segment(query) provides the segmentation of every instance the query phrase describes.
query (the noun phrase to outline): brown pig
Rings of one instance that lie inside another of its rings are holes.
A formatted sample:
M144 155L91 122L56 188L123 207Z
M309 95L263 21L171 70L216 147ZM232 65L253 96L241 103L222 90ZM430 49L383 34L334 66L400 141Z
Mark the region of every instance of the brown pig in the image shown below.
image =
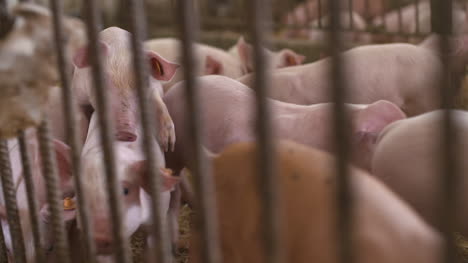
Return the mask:
M445 158L440 154L444 153L440 139L443 125L443 111L435 111L390 124L382 133L378 140L372 163L372 173L403 199L409 203L427 222L436 227L441 227L441 208L443 204L442 188L444 184L442 170L442 162ZM457 172L456 183L454 191L457 200L455 223L455 229L464 235L468 237L468 211L466 207L468 202L468 163L462 159L468 156L468 113L464 111L452 111L454 119L453 125L458 138L454 148L455 157L458 161L455 171Z
M319 262L324 263L339 263L339 254L337 226L337 178L335 166L336 160L328 154L305 146L283 141L277 144L276 155L280 197L275 207L279 213L280 246L284 253L284 262L299 263ZM366 263L437 263L442 255L443 244L439 235L431 228L410 208L382 184L363 171L349 166L350 192L353 202L351 217L351 248L355 253L355 262ZM214 194L216 198L221 252L225 263L266 262L263 240L263 230L267 219L262 217L262 206L260 190L262 183L258 177L258 153L254 143L245 143L231 146L214 159L212 169L215 186ZM192 263L202 262L198 256L200 252L198 241L199 233L192 234L192 243L190 259Z
M255 134L254 130L256 117L254 113L254 104L255 96L254 92L238 82L227 77L211 75L198 78L199 90L201 101L201 120L204 126L203 132L204 146L213 153L219 153L227 146L234 143L255 140ZM271 108L272 124L275 132L276 138L287 139L327 151L334 152L334 147L331 141L332 136L331 129L333 104L328 103L305 106L285 103L273 100L268 100L268 104ZM388 124L405 117L404 113L395 105L386 101L378 101L369 105L358 105L346 104L346 110L351 122L350 133L354 154L353 158L354 163L366 169L370 168L370 163L375 141L381 130ZM167 153L166 160L169 168L178 171L185 166L189 167L191 162L190 153L192 152L190 140L186 133L189 129L184 85L181 81L165 94L164 100L177 128L176 132L178 139L174 153Z

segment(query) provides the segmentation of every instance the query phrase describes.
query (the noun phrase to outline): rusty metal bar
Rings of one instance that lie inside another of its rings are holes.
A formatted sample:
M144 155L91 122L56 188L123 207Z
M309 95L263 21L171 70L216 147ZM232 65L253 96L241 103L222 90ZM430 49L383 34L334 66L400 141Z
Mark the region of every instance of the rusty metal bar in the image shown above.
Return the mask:
M34 246L36 254L35 262L44 262L44 255L42 247L40 242L40 232L38 220L39 216L34 184L33 181L33 176L32 174L27 141L26 135L24 131L19 131L18 141L19 145L23 171L23 175L26 188L26 192L32 230Z
M278 178L275 167L276 163L273 154L275 150L273 142L273 132L271 129L271 110L268 104L268 89L270 81L267 70L268 60L263 49L271 32L269 25L271 20L270 1L266 0L256 0L251 2L250 15L250 35L252 36L254 53L255 77L256 98L255 102L256 112L256 137L258 145L258 152L259 168L258 173L262 182L260 192L263 205L262 218L264 225L263 231L265 246L265 262L276 263L284 262L282 247L280 243L280 223L278 207L279 191Z
M105 170L107 184L106 185L108 196L110 213L112 220L113 244L115 261L119 263L125 263L130 262L129 250L127 241L124 237L123 230L122 208L120 203L116 169L112 131L112 125L108 110L108 104L105 90L106 84L105 82L102 62L100 58L100 52L98 42L98 29L101 24L97 2L92 0L85 0L83 9L86 22L87 32L92 69L92 74L94 90L96 98L96 109L98 116L98 121L100 129L100 136L104 154Z
M61 200L61 190L56 168L57 167L55 154L52 150L52 148L48 120L46 119L39 125L37 133L42 164L42 174L44 178L46 189L46 195L49 206L51 218L51 225L54 236L54 246L57 257L57 262L70 263L70 258L69 249L67 236L65 231L65 227L63 217L63 210Z
M418 35L420 34L419 13L419 8L420 0L415 0L415 12L416 28L416 34ZM432 14L431 15L432 17Z
M329 8L331 15L331 19L330 23L331 29L329 40L330 53L332 57L332 62L331 71L329 76L333 85L331 96L334 102L332 131L334 131L334 150L337 156L336 162L337 184L337 201L336 205L337 213L337 222L338 258L339 262L351 263L355 262L354 252L352 249L352 228L352 198L350 190L348 163L350 152L350 148L349 137L347 133L351 124L347 118L344 104L346 96L346 82L344 73L345 63L344 59L340 55L342 40L338 28L340 24L340 17L339 13L340 7L340 0L329 0Z
M151 233L157 242L157 249L150 248L150 251L154 251L154 259L161 263L166 263L171 262L171 254L169 238L167 228L167 224L163 221L163 217L161 209L160 195L162 182L158 169L161 165L156 157L155 151L155 147L159 147L154 137L155 131L155 119L148 100L151 96L148 92L159 92L155 90L150 90L148 79L149 77L148 64L143 52L143 46L142 42L146 37L146 25L144 20L146 16L143 7L143 2L135 0L127 0L128 11L131 18L129 22L131 32L133 33L131 40L132 46L134 71L140 108L141 119L142 123L143 137L142 145L147 159L151 193L152 204L151 209L153 221L151 225Z
M216 201L213 196L214 190L214 182L209 168L203 155L202 144L203 124L199 115L199 95L197 89L197 84L194 72L196 73L193 42L198 33L199 28L198 17L192 12L195 2L188 0L178 0L177 16L180 17L179 29L182 43L181 48L184 68L187 110L187 114L189 117L189 129L185 132L190 132L189 137L192 143L194 166L195 189L198 197L197 208L198 214L198 226L202 234L201 240L202 244L202 262L209 263L216 263L221 262L221 253L219 247L218 225L217 220L216 205Z
M69 77L71 72L67 72L68 64L65 57L63 27L63 5L62 1L56 0L50 0L54 31L54 38L57 51L58 69L60 74L61 82L64 115L65 115L64 127L66 127L67 144L71 147L71 160L73 179L78 206L77 207L79 215L81 229L80 234L83 238L85 242L83 242L86 256L86 262L94 263L96 261L95 256L95 250L89 217L88 204L86 198L83 194L83 183L81 175L81 168L80 164L81 148L78 138L77 131L76 110L72 101L72 96Z
M452 15L452 9L453 0L431 0L431 27L434 33L438 34L440 37L439 47L440 57L444 66L441 73L439 90L441 98L441 104L444 111L444 118L441 130L442 130L440 143L442 144L441 159L441 168L440 173L444 179L441 187L443 195L440 205L441 209L440 213L442 225L442 234L446 242L445 251L443 258L443 262L455 262L457 257L457 249L454 240L455 213L457 205L457 161L461 161L456 153L457 139L457 133L453 124L454 119L451 111L454 106L454 99L456 95L457 79L459 77L454 75L451 69L452 62L450 54L451 47L450 38L452 35L453 22Z
M26 262L24 242L22 232L18 208L16 198L16 191L15 184L13 178L8 147L8 142L3 139L0 143L0 169L1 181L5 203L6 210L7 214L7 221L10 228L10 232L11 240L13 248L13 257L15 261L19 263Z

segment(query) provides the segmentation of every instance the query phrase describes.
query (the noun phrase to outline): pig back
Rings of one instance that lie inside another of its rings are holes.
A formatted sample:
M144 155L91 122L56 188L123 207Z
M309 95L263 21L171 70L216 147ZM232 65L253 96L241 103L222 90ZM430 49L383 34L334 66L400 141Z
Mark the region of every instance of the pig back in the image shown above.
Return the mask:
M280 246L284 249L286 262L320 262L325 263L338 262L337 254L336 211L336 177L333 166L335 160L328 154L290 142L282 142L278 144L277 153L280 194L278 209L280 217ZM437 262L440 240L436 233L431 229L404 204L382 185L360 170L351 168L352 176L352 196L355 202L352 242L357 258L356 262L409 262ZM225 262L266 262L263 253L262 233L264 222L261 218L261 205L259 188L261 184L257 171L258 159L254 144L238 144L226 149L213 163L213 174L216 186L215 195L217 200L222 252ZM194 253L198 252L197 232L191 242ZM192 254L192 262L197 262L197 254Z
M373 174L381 180L390 188L413 207L425 220L435 227L439 228L441 224L442 192L445 174L441 174L444 150L440 140L443 125L442 116L442 111L436 111L397 122L384 129L378 141L372 163ZM468 156L468 113L460 111L454 111L454 126L457 137L457 144L455 145L456 169L457 174L455 187L457 204L456 212L457 230L467 237L468 234L468 210L465 206L468 202L468 179L467 175L468 163L463 160L463 156Z

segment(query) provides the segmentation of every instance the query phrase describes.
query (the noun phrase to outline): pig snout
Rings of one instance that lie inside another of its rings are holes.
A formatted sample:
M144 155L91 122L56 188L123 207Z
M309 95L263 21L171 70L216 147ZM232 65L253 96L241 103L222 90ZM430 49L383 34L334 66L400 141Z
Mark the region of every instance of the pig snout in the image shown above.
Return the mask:
M135 120L130 115L132 114L126 113L118 113L116 118L117 118L116 130L115 135L117 140L122 141L127 141L131 142L136 141L137 137L137 132Z
M97 252L100 254L108 254L112 253L112 244L113 246L112 238L110 234L111 233L95 233L94 240L95 240Z

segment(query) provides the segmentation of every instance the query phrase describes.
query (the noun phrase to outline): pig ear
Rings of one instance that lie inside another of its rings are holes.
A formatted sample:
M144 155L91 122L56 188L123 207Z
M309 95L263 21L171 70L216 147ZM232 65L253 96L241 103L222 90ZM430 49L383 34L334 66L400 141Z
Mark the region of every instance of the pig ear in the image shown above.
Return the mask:
M300 55L289 49L284 49L279 52L280 59L282 66L286 67L291 66L301 65L304 61L306 57L302 55Z
M70 195L73 193L73 188L71 175L71 166L70 147L59 140L53 139L53 144L56 155L56 161L58 169L58 174L60 181L60 186L63 194Z
M151 51L148 51L148 55L150 63L150 70L151 74L155 79L163 81L169 81L172 79L180 65L169 61L165 59L159 55L155 52Z
M371 143L375 143L381 131L388 125L396 121L407 118L405 114L399 107L389 101L381 100L369 105L358 113L355 129L357 129L358 137L362 139L370 140Z
M238 41L236 45L238 50L238 53L241 60L241 63L246 67L248 72L252 72L254 70L253 61L253 49L251 45L246 42L242 36L241 36Z
M143 189L148 193L150 192L149 174L147 169L148 165L146 160L142 160L144 161L139 161L133 164L130 169L136 175L140 178L140 184ZM162 184L161 192L171 191L176 184L180 181L180 177L172 175L172 170L163 168L159 169L159 175L161 176Z
M207 56L206 58L205 67L205 74L208 75L221 75L223 72L223 66L220 61L216 59L211 56Z
M78 68L90 67L89 50L89 46L87 45L78 49L73 57L73 64ZM100 41L99 40L99 44L101 55L102 56L107 56L109 52L109 45L104 42Z

